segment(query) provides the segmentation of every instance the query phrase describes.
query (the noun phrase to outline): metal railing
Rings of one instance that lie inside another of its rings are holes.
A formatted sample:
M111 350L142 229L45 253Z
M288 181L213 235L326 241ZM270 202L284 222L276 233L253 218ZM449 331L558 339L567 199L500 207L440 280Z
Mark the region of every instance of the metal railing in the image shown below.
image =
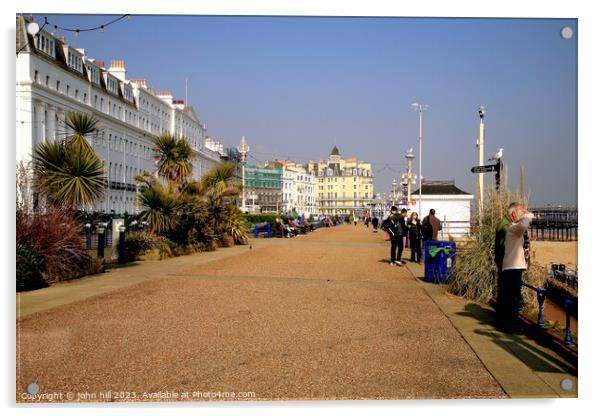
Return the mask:
M534 287L526 283L522 282L522 286L523 286L536 292L537 296L538 306L538 312L537 325L541 328L545 328L545 321L543 317L544 305L548 292L546 289ZM567 346L574 346L574 341L572 337L570 328L571 324L570 319L570 309L574 302L568 296L564 302L563 306L565 310L566 321L565 328L564 344Z

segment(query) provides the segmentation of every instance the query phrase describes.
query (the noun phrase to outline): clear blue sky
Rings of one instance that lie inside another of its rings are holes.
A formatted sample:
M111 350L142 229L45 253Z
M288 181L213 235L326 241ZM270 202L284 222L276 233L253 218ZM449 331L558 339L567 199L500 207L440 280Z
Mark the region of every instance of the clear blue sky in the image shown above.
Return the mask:
M171 90L177 98L184 98L184 79L188 78L188 97L200 118L206 123L209 134L234 147L244 134L250 143L252 156L258 160L288 156L300 162L326 157L335 143L344 156L354 156L372 162L376 176L376 191L387 192L394 177L399 177L405 162L402 155L411 147L418 151L418 116L409 105L416 101L430 104L424 120L423 175L426 179L455 179L458 187L474 194L476 177L468 170L477 163L478 105L486 105L486 156L504 146L504 158L510 169L510 184L515 190L521 165L525 167L525 188L531 192L531 204L577 204L577 20L485 19L259 17L163 16L135 16L111 26L103 33L82 33L78 38L60 31L73 46L86 48L90 56L103 60L125 59L129 78L145 78L158 90ZM47 15L50 21L64 27L90 27L109 21L113 16ZM575 35L569 41L559 36L561 27L571 26Z

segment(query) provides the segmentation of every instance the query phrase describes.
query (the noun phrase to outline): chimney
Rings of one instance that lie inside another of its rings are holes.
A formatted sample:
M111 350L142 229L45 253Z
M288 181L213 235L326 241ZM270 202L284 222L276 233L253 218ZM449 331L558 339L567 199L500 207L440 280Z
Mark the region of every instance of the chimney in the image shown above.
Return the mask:
M182 110L185 108L184 100L173 100L172 103L177 109Z
M30 15L25 18L25 19L27 23L33 23L34 21L34 19L33 15Z
M173 97L172 93L168 91L157 91L156 96L167 104L169 104L168 105L172 103Z
M110 62L110 66L108 71L116 77L121 81L125 81L126 73L125 65L125 61L121 60L111 60Z
M64 36L58 36L56 37L61 43L66 44L66 40Z
M104 70L105 69L105 65L104 60L98 60L97 62L97 66L102 69Z
M133 83L142 88L145 89L147 88L147 80L143 79L133 79L129 81L132 83Z

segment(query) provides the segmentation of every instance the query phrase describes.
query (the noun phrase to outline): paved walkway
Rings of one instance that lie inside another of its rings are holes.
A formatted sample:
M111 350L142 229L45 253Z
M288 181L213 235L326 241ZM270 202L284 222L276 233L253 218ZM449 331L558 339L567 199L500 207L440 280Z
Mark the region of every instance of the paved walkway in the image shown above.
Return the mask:
M535 397L560 395L557 378L573 371L547 351L524 340L496 339L485 320L475 318L479 313L465 301L450 298L416 279L408 268L392 267L387 263L388 242L364 228L344 225L292 239L252 240L252 247L243 246L156 262L148 262L17 296L17 401L26 384L36 382L43 393L68 392L83 401L241 399L269 400L308 399L409 399ZM539 357L548 353L551 366L534 368L511 356L529 353ZM513 375L536 382L512 382ZM123 392L108 399L106 391ZM550 388L531 388L542 381ZM217 392L233 392L237 397L227 397ZM500 355L494 348L513 352Z

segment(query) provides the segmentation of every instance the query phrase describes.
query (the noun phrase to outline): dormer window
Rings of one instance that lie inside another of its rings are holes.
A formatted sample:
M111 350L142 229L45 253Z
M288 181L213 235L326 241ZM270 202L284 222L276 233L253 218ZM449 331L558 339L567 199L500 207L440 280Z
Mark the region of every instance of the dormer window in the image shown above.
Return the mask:
M118 83L117 79L114 78L110 76L108 77L107 78L107 87L110 92L116 95L118 95L119 86Z
M54 39L51 38L41 31L38 37L37 49L54 58L55 58L55 52L54 48L55 46Z
M92 64L87 64L87 68L90 75L90 81L96 85L100 85L100 71L99 69L96 65Z
M124 84L123 89L123 94L126 101L133 102L133 90L130 84Z
M83 72L83 66L82 57L78 54L69 50L68 55L68 66L73 69L79 72Z

